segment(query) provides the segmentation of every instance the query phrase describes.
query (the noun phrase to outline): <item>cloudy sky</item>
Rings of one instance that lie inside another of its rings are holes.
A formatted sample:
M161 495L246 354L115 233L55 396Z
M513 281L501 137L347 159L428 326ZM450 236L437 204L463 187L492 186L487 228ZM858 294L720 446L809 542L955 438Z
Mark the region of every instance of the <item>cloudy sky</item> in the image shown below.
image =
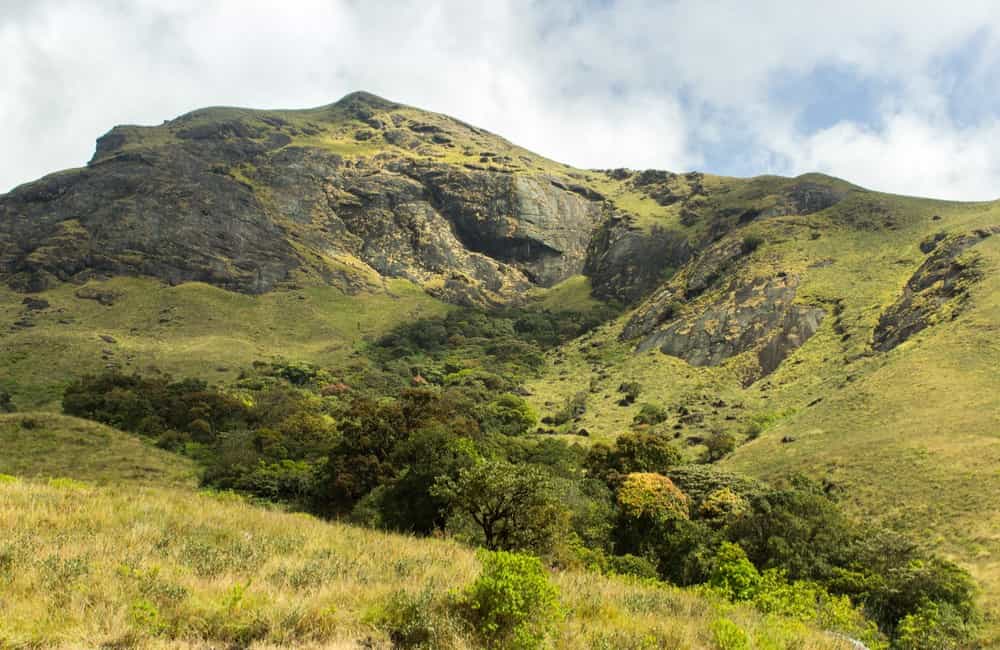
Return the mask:
M809 0L489 0L269 0L0 0L0 123L6 143L0 161L0 192L56 169L83 165L92 153L95 139L115 124L154 124L208 104L292 109L326 104L353 90L367 90L397 101L450 114L491 130L547 156L582 167L693 169L735 175L824 171L879 190L972 201L1000 198L1000 12L994 0L839 0L833 3Z

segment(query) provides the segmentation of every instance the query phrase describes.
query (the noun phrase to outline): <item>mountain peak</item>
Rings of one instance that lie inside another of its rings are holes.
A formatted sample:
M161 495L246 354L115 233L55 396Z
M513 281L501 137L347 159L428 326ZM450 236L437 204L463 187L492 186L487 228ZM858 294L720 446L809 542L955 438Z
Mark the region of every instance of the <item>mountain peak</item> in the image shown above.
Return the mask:
M365 107L378 110L392 110L401 108L401 105L366 91L355 91L346 95L332 105L339 108L348 109L361 107Z

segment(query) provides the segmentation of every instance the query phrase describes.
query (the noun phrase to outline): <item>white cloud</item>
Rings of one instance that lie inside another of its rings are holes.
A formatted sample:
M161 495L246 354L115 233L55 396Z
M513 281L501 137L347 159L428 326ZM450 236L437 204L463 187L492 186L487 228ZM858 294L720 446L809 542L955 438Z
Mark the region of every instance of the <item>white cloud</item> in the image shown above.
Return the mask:
M88 160L95 138L116 123L156 123L200 106L222 104L268 107L305 107L326 104L355 89L369 90L395 100L455 115L555 159L586 167L656 167L679 170L705 164L760 165L759 172L798 173L818 168L878 189L955 198L982 199L1000 195L1000 153L988 145L997 136L996 111L979 111L973 124L960 123L947 114L958 90L985 107L1000 109L1000 89L993 83L1000 69L1000 16L991 0L947 3L913 0L901 15L899 2L847 0L835 4L780 0L753 2L623 0L619 2L522 0L469 3L462 0L363 2L356 0L131 0L0 0L0 85L0 124L4 125L9 155L0 158L0 189ZM802 133L796 119L803 106L793 97L773 98L771 87L776 78L803 79L820 66L849 66L861 84L876 81L893 91L880 99L882 124L841 123L818 133ZM976 58L957 68L941 62L975 37L983 41Z
M948 124L934 124L919 116L904 113L885 116L885 128L877 132L846 121L811 135L797 149L788 151L794 168L822 171L838 176L866 179L865 184L883 191L912 194L912 188L921 188L919 193L938 197L961 198L995 198L1000 196L1000 159L997 155L996 143L1000 142L1000 122L967 130Z

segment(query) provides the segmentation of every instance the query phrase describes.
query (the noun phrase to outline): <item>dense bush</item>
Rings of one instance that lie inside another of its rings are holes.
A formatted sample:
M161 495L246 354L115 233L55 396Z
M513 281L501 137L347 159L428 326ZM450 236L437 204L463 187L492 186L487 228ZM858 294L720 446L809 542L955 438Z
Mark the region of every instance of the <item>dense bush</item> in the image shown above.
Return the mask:
M530 650L541 647L561 616L557 589L548 581L545 570L537 557L500 551L496 552L481 552L479 556L482 566L481 574L465 591L458 604L467 619L482 640L484 647L508 650Z
M394 592L385 603L369 613L366 617L374 626L387 632L393 648L412 650L422 649L429 650L436 648L448 647L447 643L453 635L450 622L439 603L435 602L434 594L429 588L417 594L401 591Z
M619 387L618 391L623 395L620 399L618 403L621 406L625 406L633 404L637 399L641 392L641 385L637 382L624 382Z
M721 430L712 432L705 440L706 452L706 458L710 463L721 459L736 449L736 438L731 432Z
M633 425L653 425L658 424L664 421L668 418L668 412L663 408L656 405L646 403L641 405L639 413L633 419Z
M251 416L246 404L237 398L209 388L204 381L192 379L175 381L168 375L145 376L127 375L112 371L101 375L88 375L70 384L65 390L63 398L63 409L66 414L92 419L122 429L156 437L168 431L181 432L181 439L211 444L218 432L246 426Z
M741 243L741 249L744 254L748 254L753 252L759 248L765 241L764 238L759 235L753 234L749 234L744 237Z
M585 465L590 475L601 479L615 486L624 475L637 472L652 472L664 474L671 468L681 464L682 456L680 451L667 436L655 433L638 432L620 435L613 446L600 443L593 445L585 460Z
M962 647L972 636L973 631L964 617L948 604L939 604L927 599L915 611L905 616L899 623L894 646L894 650L923 650L927 649L942 650L956 650Z

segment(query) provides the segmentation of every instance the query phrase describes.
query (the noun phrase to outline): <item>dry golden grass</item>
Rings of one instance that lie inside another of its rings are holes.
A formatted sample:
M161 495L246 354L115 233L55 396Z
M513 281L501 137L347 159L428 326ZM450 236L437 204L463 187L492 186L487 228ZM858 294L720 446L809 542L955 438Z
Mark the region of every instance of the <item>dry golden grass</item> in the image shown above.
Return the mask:
M258 508L235 497L135 485L100 487L67 479L45 482L5 479L0 490L0 648L161 648L276 647L321 648L390 647L386 632L376 627L373 616L397 590L417 594L429 589L439 601L474 578L479 568L473 551L454 542L385 534L295 514ZM713 630L719 619L729 619L761 648L815 650L846 647L843 643L819 631L709 599L699 593L661 586L640 585L587 573L553 573L567 614L552 645L559 648L722 648ZM459 624L440 618L441 629L453 628L446 647L473 648L477 646Z

